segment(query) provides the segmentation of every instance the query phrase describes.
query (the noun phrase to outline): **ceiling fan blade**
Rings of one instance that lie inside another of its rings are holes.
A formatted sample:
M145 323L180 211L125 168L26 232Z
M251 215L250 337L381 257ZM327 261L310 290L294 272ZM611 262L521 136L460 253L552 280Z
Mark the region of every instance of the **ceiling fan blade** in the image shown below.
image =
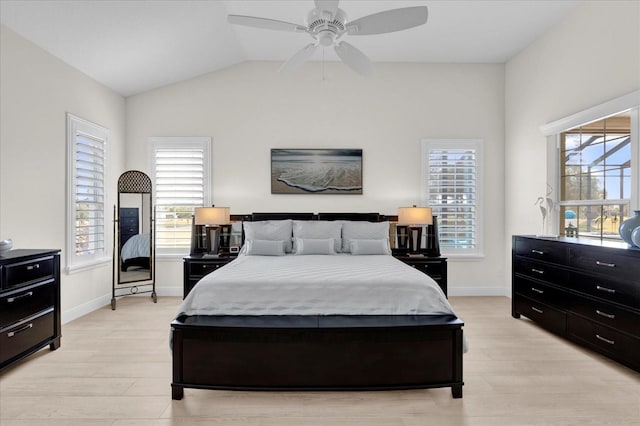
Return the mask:
M280 67L279 72L284 72L284 73L292 71L297 68L310 58L319 46L313 43L310 43L291 57L291 58Z
M335 45L335 51L342 61L357 72L364 75L369 75L373 73L373 65L366 55L361 51L349 43L343 41Z
M315 0L315 3L316 9L330 12L332 16L334 16L338 8L338 6L339 0Z
M228 22L234 24L265 29L284 31L303 32L307 32L307 27L293 23L265 18L256 17L239 15L228 15Z
M428 16L428 10L426 6L411 7L389 10L369 15L350 22L346 24L348 34L353 35L365 35L380 34L399 31L426 24Z

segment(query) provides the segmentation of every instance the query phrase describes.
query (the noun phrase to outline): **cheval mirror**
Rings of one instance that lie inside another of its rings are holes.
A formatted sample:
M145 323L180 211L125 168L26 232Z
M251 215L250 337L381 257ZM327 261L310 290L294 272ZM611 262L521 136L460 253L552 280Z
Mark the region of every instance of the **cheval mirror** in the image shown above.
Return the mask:
M125 172L118 178L118 201L114 208L113 270L113 287L111 303L112 310L116 310L116 298L134 294L151 293L152 302L157 303L157 297L155 289L155 261L154 222L152 200L152 186L150 178L143 172L133 170Z

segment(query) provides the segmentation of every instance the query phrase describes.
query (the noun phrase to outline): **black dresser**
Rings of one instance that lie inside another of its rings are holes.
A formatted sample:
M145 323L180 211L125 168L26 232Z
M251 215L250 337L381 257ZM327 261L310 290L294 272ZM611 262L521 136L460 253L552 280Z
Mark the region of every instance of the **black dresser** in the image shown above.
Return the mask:
M607 356L640 372L640 250L629 247L626 243L608 242L575 238L540 238L525 236L514 236L512 250L512 317L517 318L524 315L549 330Z
M127 240L136 235L139 234L139 208L120 208L119 211L120 242L120 251Z
M61 331L60 310L60 250L29 250L19 249L0 254L0 370L48 345L52 351L60 346Z

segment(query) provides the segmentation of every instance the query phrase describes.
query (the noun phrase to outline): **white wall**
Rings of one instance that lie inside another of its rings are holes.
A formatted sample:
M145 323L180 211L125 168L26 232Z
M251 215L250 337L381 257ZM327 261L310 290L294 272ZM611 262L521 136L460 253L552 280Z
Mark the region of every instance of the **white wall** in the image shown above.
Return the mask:
M65 112L69 112L110 129L110 140L107 148L108 164L112 172L107 186L110 198L108 206L113 203L117 178L123 169L124 161L125 104L123 97L108 89L29 42L4 26L0 26L0 239L13 238L15 248L31 248L62 249L62 267L67 254L65 245L66 201L66 121ZM105 303L105 295L110 295L111 280L110 263L95 269L70 275L62 273L61 284L63 322ZM111 251L111 209L107 208L109 214L106 225L109 237L107 245Z
M539 126L592 107L640 88L640 1L590 1L580 6L530 46L507 63L505 74L505 105L506 139L505 144L506 248L511 246L510 235L540 233L541 217L534 203L538 196L544 195L546 187L546 148L545 139L539 130Z
M369 78L359 76L340 63L325 63L326 80L322 80L321 63L310 63L288 76L277 73L279 63L251 62L128 98L127 103L127 168L147 170L147 139L154 136L213 136L213 201L218 205L230 206L233 215L255 211L371 211L397 215L397 207L420 203L420 139L425 138L481 138L485 140L487 210L485 216L487 243L486 258L478 262L449 263L451 293L504 293L503 221L504 75L503 65L443 64L378 64L375 74ZM363 195L270 195L270 148L363 148ZM182 282L178 261L169 265L159 262L159 286L176 286Z

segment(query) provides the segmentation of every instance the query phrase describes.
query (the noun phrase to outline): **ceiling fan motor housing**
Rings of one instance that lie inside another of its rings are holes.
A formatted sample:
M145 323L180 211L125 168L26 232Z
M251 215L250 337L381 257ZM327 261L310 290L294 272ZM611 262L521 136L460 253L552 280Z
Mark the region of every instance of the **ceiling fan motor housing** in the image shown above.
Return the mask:
M347 20L347 14L341 9L337 9L334 15L327 11L316 9L312 9L307 16L307 22L308 30L318 41L323 46L329 46L333 45L335 41L345 30L345 24Z

